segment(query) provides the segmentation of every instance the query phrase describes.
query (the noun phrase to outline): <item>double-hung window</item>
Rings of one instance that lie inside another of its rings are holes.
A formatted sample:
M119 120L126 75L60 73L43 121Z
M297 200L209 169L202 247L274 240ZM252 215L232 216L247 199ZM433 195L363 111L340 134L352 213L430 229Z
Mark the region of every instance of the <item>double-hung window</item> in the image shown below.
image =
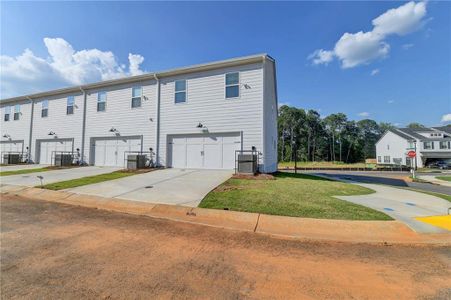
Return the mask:
M132 90L132 99L131 106L132 108L136 108L141 107L142 97L142 87L133 87Z
M429 142L425 142L424 141L423 146L425 150L429 150L434 149L434 143L431 141L427 141Z
M66 113L67 115L71 115L74 114L74 108L75 100L74 96L69 96L67 99L67 106Z
M186 80L179 80L175 81L175 94L174 99L175 103L181 103L186 102Z
M106 92L102 91L104 92L98 92L97 103L97 110L98 112L105 111L106 107L106 102L107 96Z
M49 103L48 100L43 100L41 103L41 117L43 118L48 117L48 107Z
M448 149L449 147L449 142L447 141L440 141L439 146L440 149Z
M226 98L236 98L240 96L239 72L236 72L232 73L227 73L225 77L225 94Z
M5 122L10 120L11 108L10 106L6 106L4 110L4 120Z
M384 156L384 163L390 163L390 156Z
M20 105L18 104L16 104L14 108L14 120L19 120L20 118Z
M382 160L381 156L378 156L377 158L377 162L380 163L382 162Z

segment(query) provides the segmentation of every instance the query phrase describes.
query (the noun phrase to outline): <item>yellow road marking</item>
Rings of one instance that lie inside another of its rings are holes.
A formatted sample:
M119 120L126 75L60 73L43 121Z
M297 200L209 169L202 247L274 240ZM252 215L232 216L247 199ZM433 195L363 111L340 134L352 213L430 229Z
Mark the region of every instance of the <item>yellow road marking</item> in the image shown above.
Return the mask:
M451 231L451 215L447 215L443 216L438 216L420 217L416 217L415 219L441 228L447 229L447 230Z

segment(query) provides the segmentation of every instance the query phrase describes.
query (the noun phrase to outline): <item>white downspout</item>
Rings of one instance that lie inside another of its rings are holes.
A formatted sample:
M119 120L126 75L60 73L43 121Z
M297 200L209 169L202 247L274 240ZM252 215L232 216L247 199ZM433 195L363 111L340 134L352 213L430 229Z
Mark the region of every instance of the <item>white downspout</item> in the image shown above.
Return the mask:
M158 75L154 74L154 77L157 82L157 90L156 95L157 93L156 110L156 130L155 134L156 140L155 152L156 156L156 163L155 161L156 166L160 166L160 97L161 93L160 88L160 79L156 76Z
M81 150L81 164L84 165L85 163L85 159L84 161L85 155L84 156L85 150L85 141L86 129L86 125L87 99L87 92L81 87L79 87L82 92L84 96L83 108L83 112L82 131Z
M27 150L28 160L28 164L31 160L32 140L33 127L34 111L34 101L29 97L26 98L31 102L31 115L30 122L29 137L28 152Z

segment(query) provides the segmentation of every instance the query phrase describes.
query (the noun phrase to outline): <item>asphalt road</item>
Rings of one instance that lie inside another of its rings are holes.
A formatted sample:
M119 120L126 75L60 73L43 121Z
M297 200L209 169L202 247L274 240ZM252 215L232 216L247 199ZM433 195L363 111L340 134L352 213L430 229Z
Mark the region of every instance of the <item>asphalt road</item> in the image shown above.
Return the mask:
M10 195L1 195L1 283L2 299L151 299L156 298L173 299L361 299L451 299L451 252L449 247L407 245L339 243L279 239L254 233L240 232L197 225L40 201L34 201Z
M433 192L451 195L451 188L445 186L441 186L427 183L407 182L403 179L411 174L407 172L396 172L356 171L324 171L301 171L304 173L319 174L346 180L350 180L363 183L368 183L383 184L392 186L397 187L408 187L428 192Z

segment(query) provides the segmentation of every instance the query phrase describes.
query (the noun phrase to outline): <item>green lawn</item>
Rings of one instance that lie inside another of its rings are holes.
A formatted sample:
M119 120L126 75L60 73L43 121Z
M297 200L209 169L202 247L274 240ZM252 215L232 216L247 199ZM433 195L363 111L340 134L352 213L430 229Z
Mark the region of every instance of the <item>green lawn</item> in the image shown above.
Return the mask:
M375 191L359 186L330 180L310 175L278 172L275 180L230 179L208 194L200 203L199 207L207 208L222 209L226 208L231 210L300 217L355 220L392 220L385 214L363 206L334 198L333 196L370 194Z
M451 176L436 176L437 179L445 181L451 181Z
M42 168L24 169L20 170L8 171L0 171L0 176L5 176L16 175L33 173L38 172L48 171L49 169L48 167L44 167Z
M297 167L300 168L315 168L319 167L326 168L373 168L376 166L374 164L356 163L348 164L340 162L332 162L323 161L319 162L297 162ZM287 167L294 168L294 162L292 161L290 162L279 162L278 167L282 169Z
M121 178L137 174L138 173L123 170L119 170L111 173L103 174L65 181L58 182L44 185L43 188L53 190L59 190L71 188L102 182ZM41 186L36 186L39 187Z

